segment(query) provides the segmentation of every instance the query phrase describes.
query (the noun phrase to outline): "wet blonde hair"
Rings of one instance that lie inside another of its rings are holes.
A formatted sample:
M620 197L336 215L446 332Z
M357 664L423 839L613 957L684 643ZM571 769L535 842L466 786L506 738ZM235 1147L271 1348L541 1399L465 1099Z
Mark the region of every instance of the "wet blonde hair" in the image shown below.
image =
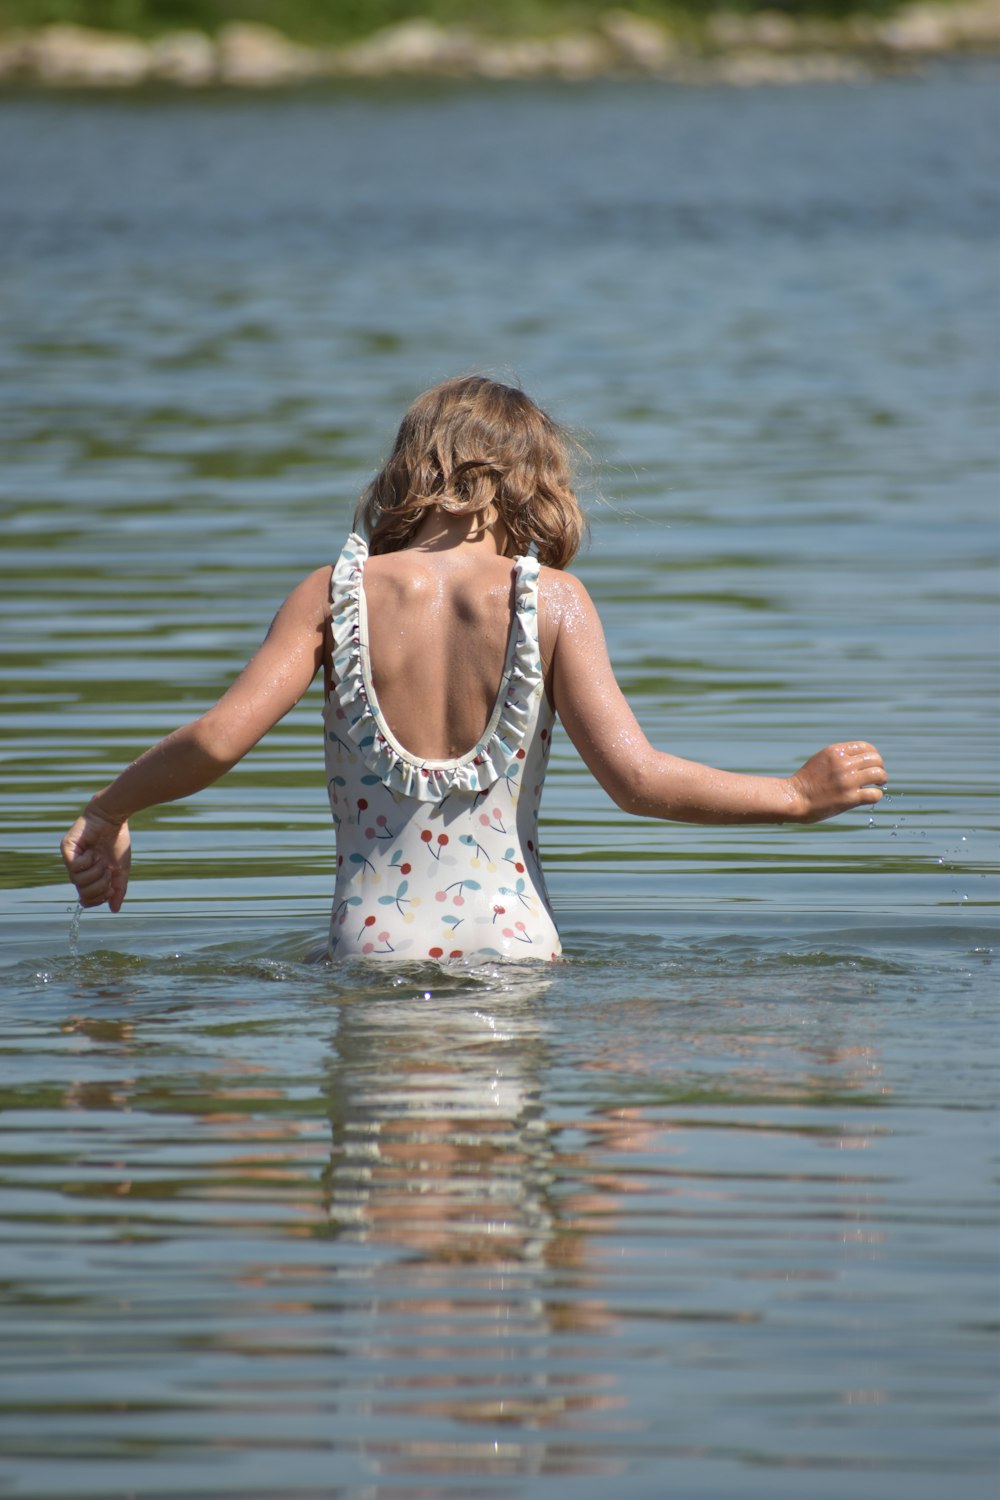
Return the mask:
M448 380L419 396L403 418L390 457L363 494L354 523L364 529L373 555L405 548L430 507L439 506L451 513L481 515L486 526L498 518L506 530L508 555L521 555L534 548L542 564L564 568L579 548L585 529L583 513L573 489L569 440L547 414L519 389L476 375Z

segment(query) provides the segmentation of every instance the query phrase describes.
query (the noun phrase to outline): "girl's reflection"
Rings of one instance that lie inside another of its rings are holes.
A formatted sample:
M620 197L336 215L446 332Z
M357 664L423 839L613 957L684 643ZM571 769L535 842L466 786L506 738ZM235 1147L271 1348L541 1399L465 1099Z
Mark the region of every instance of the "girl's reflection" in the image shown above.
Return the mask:
M334 1145L326 1181L328 1218L346 1234L408 1249L427 1262L489 1265L541 1259L555 1227L550 1203L551 1147L542 1112L539 1078L545 1066L545 1038L538 1005L552 981L516 972L480 995L466 987L404 997L369 997L343 1006L327 1082Z
M533 969L526 975L505 974L501 986L361 999L343 1005L327 1082L334 1144L326 1179L327 1212L341 1239L397 1251L371 1260L374 1342L390 1373L374 1403L379 1412L401 1416L509 1424L512 1429L574 1426L583 1415L618 1408L614 1377L601 1369L590 1334L605 1334L615 1320L579 1268L588 1251L571 1194L556 1206L556 1131L543 1112L542 1085L549 1063L542 1001L551 982ZM512 1433L503 1457L482 1455L482 1472L521 1472L545 1451L537 1433L525 1447ZM412 1456L403 1440L369 1456L387 1473L404 1471ZM449 1463L455 1439L444 1432L436 1445L425 1432L420 1440L424 1463ZM570 1464L575 1472L589 1471L590 1461L583 1450Z

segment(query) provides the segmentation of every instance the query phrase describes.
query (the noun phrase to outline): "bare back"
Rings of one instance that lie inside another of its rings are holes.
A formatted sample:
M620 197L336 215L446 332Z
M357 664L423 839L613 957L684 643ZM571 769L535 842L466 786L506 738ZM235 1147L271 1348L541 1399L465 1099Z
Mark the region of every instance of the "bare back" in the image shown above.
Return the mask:
M476 744L490 718L502 679L512 623L514 603L513 560L476 547L459 547L435 552L411 548L367 559L363 581L373 686L383 714L396 740L414 756L435 760L459 757Z

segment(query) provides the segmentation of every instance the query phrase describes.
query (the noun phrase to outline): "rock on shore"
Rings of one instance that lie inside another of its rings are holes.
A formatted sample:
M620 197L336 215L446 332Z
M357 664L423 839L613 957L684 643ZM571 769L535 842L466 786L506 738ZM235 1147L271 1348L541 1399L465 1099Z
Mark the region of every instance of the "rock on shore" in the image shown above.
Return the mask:
M1000 53L1000 0L963 0L953 4L913 3L889 18L849 17L841 21L791 17L775 10L744 14L722 10L709 15L698 33L679 36L649 18L622 8L605 11L593 28L544 37L500 39L419 19L388 27L356 43L335 50L299 46L271 27L245 22L229 23L213 37L192 30L167 33L151 41L67 24L0 36L0 81L24 81L47 86L118 88L150 83L187 87L272 88L325 78L447 77L492 79L654 77L680 82L778 83L862 77L881 70L954 53Z

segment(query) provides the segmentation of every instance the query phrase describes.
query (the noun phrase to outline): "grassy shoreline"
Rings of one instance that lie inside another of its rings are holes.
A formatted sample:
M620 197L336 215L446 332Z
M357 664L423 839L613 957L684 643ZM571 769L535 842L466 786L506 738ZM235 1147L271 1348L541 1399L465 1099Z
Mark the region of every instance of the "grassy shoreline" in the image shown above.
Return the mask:
M429 16L416 16L339 45L306 45L300 36L245 17L229 20L210 31L188 24L147 35L133 29L108 30L66 22L4 31L3 21L9 10L30 11L33 0L21 0L13 7L0 0L0 81L53 86L125 87L149 82L185 86L272 87L326 79L420 76L502 80L553 77L572 81L603 77L656 77L679 82L770 83L859 79L892 70L910 70L938 56L966 53L1000 53L1000 0L949 0L856 10L834 16L801 6L798 11L715 9L672 10L673 21L638 10L585 7L586 17L568 29L500 33L468 25L445 25ZM76 6L68 0L68 8L146 16L150 10L138 0L108 0L107 6ZM222 9L191 4L192 13ZM272 13L276 7L260 2L257 10ZM534 15L539 6L530 3L524 13Z
M150 39L167 32L194 30L213 36L232 22L268 24L299 44L329 48L357 42L382 29L420 19L444 28L504 39L541 37L595 29L603 16L616 8L615 0L0 0L0 33L36 29L53 24L70 24ZM836 20L860 16L884 19L903 7L907 0L722 0L623 0L628 10L675 33L701 27L709 15L722 9L747 17L764 11L799 21L811 19Z

